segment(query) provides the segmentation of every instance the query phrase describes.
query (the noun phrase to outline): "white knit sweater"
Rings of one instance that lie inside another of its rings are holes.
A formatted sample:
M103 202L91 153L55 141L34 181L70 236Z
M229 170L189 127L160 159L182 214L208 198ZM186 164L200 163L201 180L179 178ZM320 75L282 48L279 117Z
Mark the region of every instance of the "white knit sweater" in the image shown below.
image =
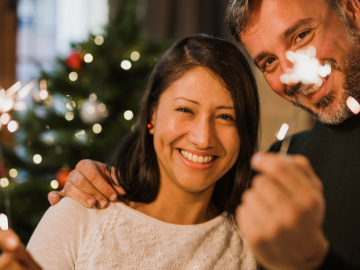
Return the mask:
M215 269L228 270L237 269L250 270L257 269L256 264L251 254L236 230L229 224L225 213L205 223L194 225L174 225L157 220L131 208L120 202L112 203L104 210L86 208L70 198L64 198L56 206L50 207L42 219L31 238L27 248L44 270L59 269L63 270L70 269L88 270L97 269L135 269L139 270L172 269Z

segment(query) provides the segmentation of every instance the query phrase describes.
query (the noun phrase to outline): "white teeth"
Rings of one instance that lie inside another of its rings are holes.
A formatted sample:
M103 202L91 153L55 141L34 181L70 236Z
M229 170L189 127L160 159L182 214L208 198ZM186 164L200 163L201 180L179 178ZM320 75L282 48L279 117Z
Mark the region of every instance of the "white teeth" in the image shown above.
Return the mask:
M192 153L182 150L181 149L181 154L187 159L195 163L201 163L199 164L209 163L213 160L213 156L201 156L193 155Z

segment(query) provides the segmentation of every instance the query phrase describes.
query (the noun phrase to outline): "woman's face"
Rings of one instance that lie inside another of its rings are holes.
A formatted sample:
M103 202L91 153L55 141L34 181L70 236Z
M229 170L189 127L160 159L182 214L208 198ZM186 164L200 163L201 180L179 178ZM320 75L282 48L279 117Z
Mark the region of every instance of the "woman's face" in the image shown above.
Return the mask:
M161 178L161 186L175 187L193 193L204 191L214 187L215 182L233 166L237 159L240 147L240 140L235 122L235 112L233 100L229 92L218 80L214 75L204 68L199 67L189 71L182 77L171 85L160 97L157 107L154 111L151 121L154 127L150 131L154 136L154 144L159 166Z

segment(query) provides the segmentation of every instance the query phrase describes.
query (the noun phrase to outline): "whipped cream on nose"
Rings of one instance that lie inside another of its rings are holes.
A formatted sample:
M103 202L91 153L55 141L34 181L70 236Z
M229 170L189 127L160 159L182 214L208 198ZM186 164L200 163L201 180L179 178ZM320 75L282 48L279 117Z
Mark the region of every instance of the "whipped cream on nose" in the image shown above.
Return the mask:
M198 156L187 151L181 150L181 152L182 156L191 161L195 163L206 164L206 163L210 163L214 158L213 156Z

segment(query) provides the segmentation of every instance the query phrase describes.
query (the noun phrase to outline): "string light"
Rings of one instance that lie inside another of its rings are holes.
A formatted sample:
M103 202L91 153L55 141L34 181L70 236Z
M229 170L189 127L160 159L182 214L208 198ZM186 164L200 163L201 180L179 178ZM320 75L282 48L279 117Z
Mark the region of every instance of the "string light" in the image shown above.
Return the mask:
M49 145L52 145L54 143L54 139L51 135L47 135L44 139L44 142Z
M94 124L92 128L92 129L95 134L99 134L102 130L102 126L99 124Z
M74 114L71 112L67 112L65 115L65 119L68 121L72 121L74 118Z
M18 171L14 168L13 168L9 170L9 175L13 178L14 178L18 176Z
M73 111L76 107L76 103L74 101L70 101L66 103L66 107L69 111Z
M124 117L125 119L129 121L132 120L134 115L132 111L128 110L126 112L125 110Z
M95 44L98 45L102 45L104 42L104 38L101 36L96 36L94 40Z
M19 126L18 122L14 120L12 120L8 123L7 127L9 131L10 132L12 133L18 130Z
M129 70L131 67L132 66L130 61L126 60L123 60L121 63L121 68L123 68L125 70Z
M130 56L131 60L134 61L138 61L140 57L140 53L136 51L133 51Z
M1 178L0 181L0 185L1 187L5 187L9 186L9 180L5 177L3 178Z
M87 53L84 57L84 61L87 63L89 63L93 61L93 56L89 53Z
M78 74L77 73L73 71L73 73L72 71L69 75L69 79L72 81L76 81L78 78Z
M33 156L33 162L36 164L40 164L42 162L42 158L41 155L37 154Z
M52 180L50 184L53 189L57 189L59 186L59 182L56 180Z

